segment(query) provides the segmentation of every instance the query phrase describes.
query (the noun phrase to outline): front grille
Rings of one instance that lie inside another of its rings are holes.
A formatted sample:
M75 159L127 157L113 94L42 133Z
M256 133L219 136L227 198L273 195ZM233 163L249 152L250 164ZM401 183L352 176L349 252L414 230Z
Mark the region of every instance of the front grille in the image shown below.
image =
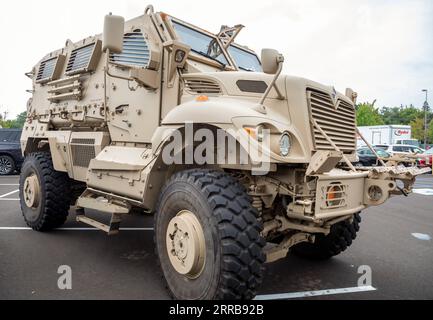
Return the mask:
M342 100L337 100L335 104L334 101L329 93L308 89L307 94L311 116L318 124L332 141L346 154L354 152L356 148L356 116L354 107L350 104ZM317 128L313 128L315 148L317 150L332 150L334 149Z
M211 80L203 79L185 79L185 85L186 89L189 93L196 94L219 94L222 92L220 87L219 84Z

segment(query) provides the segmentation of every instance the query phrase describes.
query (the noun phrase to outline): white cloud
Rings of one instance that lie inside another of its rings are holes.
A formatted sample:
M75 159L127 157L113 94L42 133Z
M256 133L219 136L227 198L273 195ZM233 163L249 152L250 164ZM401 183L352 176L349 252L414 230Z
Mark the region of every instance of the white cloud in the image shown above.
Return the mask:
M342 92L347 86L352 87L360 93L360 99L364 101L378 99L378 105L414 104L421 107L423 100L421 89L428 88L433 92L433 6L430 0L366 0L362 1L332 0L297 0L245 1L222 0L214 1L184 0L180 1L154 0L155 10L166 12L216 33L222 24L233 25L239 23L246 25L237 41L259 51L264 47L275 47L286 55L285 72L336 86ZM90 1L86 0L76 0L72 2L49 0L29 1L17 0L13 2L1 2L0 37L3 46L0 55L0 112L7 108L12 116L24 110L29 95L24 91L31 88L31 82L23 75L42 57L50 51L62 47L68 37L74 41L101 32L103 16L110 11L130 18L142 14L145 4L140 0L119 1L109 0Z

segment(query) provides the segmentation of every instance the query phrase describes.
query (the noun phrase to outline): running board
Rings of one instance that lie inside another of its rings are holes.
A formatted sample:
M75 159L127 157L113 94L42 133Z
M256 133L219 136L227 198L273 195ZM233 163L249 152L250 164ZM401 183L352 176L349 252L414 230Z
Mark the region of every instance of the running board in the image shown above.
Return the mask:
M130 212L131 207L128 203L116 201L97 194L87 189L78 199L76 203L77 213L76 220L96 228L107 233L109 235L114 235L119 233L120 224L122 220L122 215ZM90 218L85 215L85 209L89 209L109 214L111 214L110 224L108 225Z
M115 235L119 233L120 224L121 220L121 217L113 214L112 218L109 225L104 224L88 217L87 217L83 214L79 214L77 213L76 221L81 222L100 230L108 234L109 235Z

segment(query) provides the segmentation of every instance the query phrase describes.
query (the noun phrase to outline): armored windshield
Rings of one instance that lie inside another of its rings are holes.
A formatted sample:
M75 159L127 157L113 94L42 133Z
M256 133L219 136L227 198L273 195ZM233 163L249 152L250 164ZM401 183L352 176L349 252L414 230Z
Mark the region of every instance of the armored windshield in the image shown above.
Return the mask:
M245 71L262 72L262 67L260 61L256 55L255 54L245 50L233 45L232 44L229 48L229 52L235 61L236 64L238 68Z
M191 47L191 51L202 56L206 57L210 59L218 62L224 66L229 64L225 56L221 47L215 38L193 29L183 25L173 20L173 25L176 32L179 37L183 42Z

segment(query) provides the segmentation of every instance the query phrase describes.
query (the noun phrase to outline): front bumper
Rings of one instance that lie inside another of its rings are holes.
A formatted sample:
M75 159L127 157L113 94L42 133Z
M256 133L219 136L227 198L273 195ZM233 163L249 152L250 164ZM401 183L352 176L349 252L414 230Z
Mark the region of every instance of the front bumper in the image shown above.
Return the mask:
M424 169L400 167L377 167L373 168L363 168L355 172L340 170L333 170L328 173L317 175L316 197L314 207L314 220L326 220L343 216L347 216L361 211L370 206L376 206L384 203L393 195L407 195L411 193L416 176L429 172L432 169L426 168Z

